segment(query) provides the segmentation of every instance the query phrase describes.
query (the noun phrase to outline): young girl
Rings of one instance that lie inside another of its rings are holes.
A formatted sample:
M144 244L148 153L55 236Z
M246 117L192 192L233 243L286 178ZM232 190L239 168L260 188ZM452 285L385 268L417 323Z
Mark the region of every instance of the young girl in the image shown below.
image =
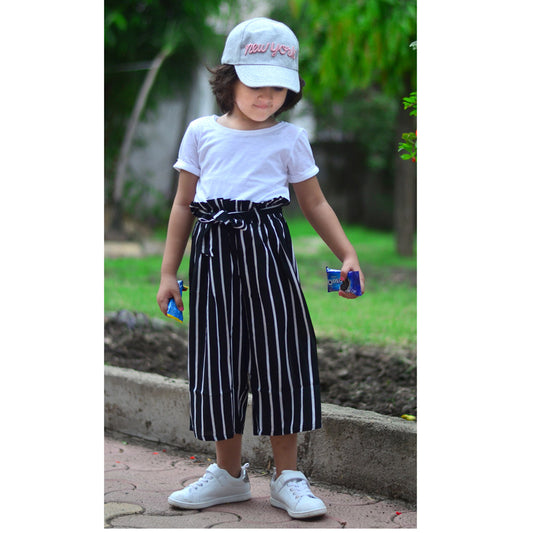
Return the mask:
M211 86L224 115L200 118L192 122L184 135L175 168L180 171L179 184L170 217L157 301L164 314L171 297L182 311L184 307L175 278L194 222L189 273L190 299L189 349L190 427L198 439L216 441L216 462L199 481L170 495L169 503L182 508L197 509L251 498L250 485L246 471L248 464L241 466L241 444L249 389L253 396L253 434L270 436L276 469L271 483L271 505L285 509L292 518L304 518L326 514L325 504L313 495L305 476L297 470L297 433L321 428L321 410L315 336L300 284L289 231L282 214L282 206L289 204L289 184L291 182L303 213L342 264L341 279L352 270L358 270L364 292L364 278L355 252L315 178L318 171L305 130L275 119L278 114L293 107L301 99L303 83L298 73L298 42L293 32L284 24L265 18L256 18L237 25L228 36L220 65L212 71ZM343 298L355 298L351 293L339 292Z

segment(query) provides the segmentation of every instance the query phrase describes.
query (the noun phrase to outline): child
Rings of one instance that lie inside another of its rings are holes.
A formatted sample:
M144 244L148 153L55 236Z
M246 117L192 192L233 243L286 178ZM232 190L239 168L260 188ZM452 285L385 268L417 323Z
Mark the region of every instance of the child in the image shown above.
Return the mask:
M216 441L216 461L199 481L170 495L169 504L192 510L251 498L247 464L241 467L241 445L249 386L253 396L253 434L270 436L276 466L271 485L271 505L285 509L292 518L306 518L326 513L326 505L312 494L305 475L297 471L297 433L321 428L321 410L315 336L300 284L289 231L282 214L282 206L289 204L289 182L293 187L303 213L342 264L341 279L351 270L359 270L363 292L364 282L357 255L320 188L316 176L317 170L305 130L275 119L278 114L293 107L301 98L304 84L298 73L298 42L293 32L284 24L265 18L256 18L237 25L228 36L220 65L212 71L212 88L224 115L199 118L191 123L184 135L175 168L180 171L179 184L170 217L157 300L163 314L171 297L183 311L183 305L175 278L194 222L189 273L190 299L189 349L190 427L198 439ZM338 292L341 297L355 298L351 293Z

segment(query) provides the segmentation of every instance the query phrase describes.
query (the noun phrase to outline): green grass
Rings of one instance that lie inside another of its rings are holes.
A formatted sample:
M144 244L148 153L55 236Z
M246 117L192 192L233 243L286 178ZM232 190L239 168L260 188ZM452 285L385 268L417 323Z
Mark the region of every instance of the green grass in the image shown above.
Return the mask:
M416 287L407 280L414 278L416 271L416 258L404 258L396 254L393 235L389 232L382 232L355 226L344 226L345 231L357 250L366 280L366 291L364 296L355 300L347 300L327 291L325 267L340 268L340 263L303 218L289 218L289 223L299 267L301 283L304 290L317 337L331 337L359 344L383 346L401 346L412 350L416 344ZM143 312L149 316L163 318L155 299L159 283L160 255L141 258L127 258L105 259L105 312L123 309ZM189 261L186 255L177 276L187 281ZM184 292L184 303L187 310L189 293ZM187 326L187 312L184 319Z

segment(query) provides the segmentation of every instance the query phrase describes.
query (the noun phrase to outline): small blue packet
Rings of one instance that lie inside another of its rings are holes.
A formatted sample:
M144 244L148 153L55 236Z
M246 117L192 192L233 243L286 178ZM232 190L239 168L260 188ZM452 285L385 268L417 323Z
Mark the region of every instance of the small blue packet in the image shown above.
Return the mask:
M360 275L359 271L349 271L347 278L343 281L341 281L340 276L341 271L337 269L331 269L326 267L328 286L328 292L336 292L341 291L346 292L350 292L357 296L361 296L362 294L360 282Z
M166 316L174 319L182 323L183 321L183 313L177 306L175 302L174 298L171 298L168 303ZM180 291L180 296L184 290L188 290L188 287L184 285L182 280L176 280Z

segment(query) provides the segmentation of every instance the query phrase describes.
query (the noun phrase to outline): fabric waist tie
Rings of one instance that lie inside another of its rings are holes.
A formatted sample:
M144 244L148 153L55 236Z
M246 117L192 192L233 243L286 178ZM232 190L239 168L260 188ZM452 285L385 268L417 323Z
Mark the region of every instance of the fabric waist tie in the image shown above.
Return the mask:
M204 202L194 202L189 205L192 213L197 219L200 225L199 232L199 238L202 245L202 253L213 254L208 242L207 233L212 225L221 224L229 229L240 230L245 230L251 222L259 221L266 216L282 213L282 207L291 203L285 197L280 197L264 202L255 202L244 200L215 199Z
M191 211L197 218L199 222L206 224L217 223L232 227L235 229L245 229L246 225L254 220L258 220L264 215L276 212L281 214L283 205L288 205L289 201L286 198L280 197L269 201L263 202L257 202L238 200L216 199L203 202L194 202L190 204Z

